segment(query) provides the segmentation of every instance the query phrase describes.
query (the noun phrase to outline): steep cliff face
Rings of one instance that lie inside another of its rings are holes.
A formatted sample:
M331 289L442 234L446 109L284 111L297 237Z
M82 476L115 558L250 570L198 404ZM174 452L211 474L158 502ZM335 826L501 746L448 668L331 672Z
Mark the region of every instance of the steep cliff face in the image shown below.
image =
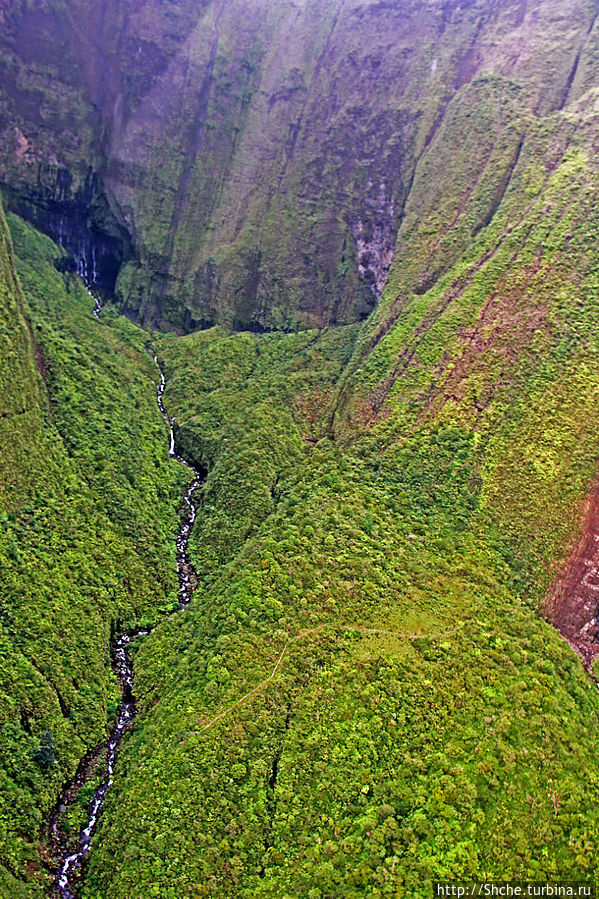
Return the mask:
M0 122L2 150L0 178L10 206L59 241L79 260L81 274L112 291L120 266L132 249L126 225L105 197L101 174L113 130L124 113L125 103L135 103L152 76L164 69L166 55L174 39L172 32L185 29L179 17L160 17L160 4L146 4L137 10L135 35L129 27L129 5L108 2L52 3L36 4L9 0L2 4L2 25ZM146 30L153 31L155 43L144 39Z
M41 410L36 363L43 372L44 362L40 352L34 348L30 323L25 312L21 290L15 273L12 246L1 205L0 207L0 357L2 361L0 368L0 445L2 449L0 456L0 509L4 512L17 510L34 490L41 422Z
M142 319L190 327L217 322L239 328L275 328L347 322L365 317L381 294L419 159L443 129L448 110L492 99L493 110L479 128L491 174L481 203L478 226L490 217L522 134L522 118L548 114L584 91L592 55L588 48L595 7L589 0L535 4L524 2L381 2L374 0L188 2L130 4L85 2L33 4L8 0L3 6L3 31L0 41L3 89L0 98L0 181L13 205L76 252L99 282L116 289L123 308ZM451 140L460 141L468 121L456 120ZM471 161L465 156L457 164L467 178ZM504 158L496 174L492 152Z
M592 503L596 466L596 382L597 184L596 134L599 121L598 31L592 19L559 98L558 108L544 115L516 114L522 93L518 86L496 76L480 79L449 104L439 129L419 161L395 248L395 260L378 308L362 328L352 361L345 371L334 416L333 433L339 442L354 442L357 432L376 435L383 442L441 427L462 427L476 443L476 479L489 514L497 519L514 552L528 566L537 566L540 572L529 592L541 600L569 546L573 556L584 524L581 508Z

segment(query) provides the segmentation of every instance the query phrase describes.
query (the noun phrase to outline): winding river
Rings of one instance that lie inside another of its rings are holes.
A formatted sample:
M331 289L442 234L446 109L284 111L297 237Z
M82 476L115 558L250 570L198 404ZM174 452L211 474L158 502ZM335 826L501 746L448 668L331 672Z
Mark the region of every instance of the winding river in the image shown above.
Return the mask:
M75 849L62 850L57 875L58 895L66 899L76 899L76 891L82 867L89 853L92 839L105 802L105 798L112 783L116 758L120 744L136 713L136 704L133 692L133 666L128 649L139 637L147 636L154 628L124 633L113 642L113 666L120 685L122 697L120 711L108 739L81 763L78 773L65 789L51 819L51 832L55 841L60 844L59 819L93 772L93 766L88 765L91 760L106 752L106 770L101 784L96 790L89 807L87 822L80 834ZM195 573L188 556L188 544L196 513L193 497L203 484L202 474L175 452L174 420L169 417L164 407L163 400L165 378L154 351L147 348L157 367L160 378L156 386L158 407L169 427L170 440L169 455L192 472L193 477L184 494L182 515L176 539L179 609L183 608L191 601L196 585ZM101 307L97 298L91 294L96 304L93 315L98 316Z

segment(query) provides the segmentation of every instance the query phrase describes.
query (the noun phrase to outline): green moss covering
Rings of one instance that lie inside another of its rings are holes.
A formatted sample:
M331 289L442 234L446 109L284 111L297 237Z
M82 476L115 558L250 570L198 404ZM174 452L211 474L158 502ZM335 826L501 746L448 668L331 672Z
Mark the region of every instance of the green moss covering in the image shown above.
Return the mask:
M103 175L110 200L135 235L136 256L120 274L120 299L131 314L179 329L218 324L184 337L146 332L107 310L95 322L88 294L53 265L61 251L11 216L21 294L1 221L3 397L14 454L6 454L0 532L3 803L0 807L0 873L14 894L35 897L46 887L36 856L40 824L85 750L101 741L117 696L107 657L111 631L157 617L175 602L174 530L184 474L167 458L167 430L156 409L155 370L143 345L151 339L167 376L165 402L183 455L208 473L190 546L200 585L188 609L161 622L135 652L135 687L140 715L124 743L82 886L82 899L214 896L232 899L429 897L433 879L590 879L598 875L598 691L569 645L543 617L547 595L581 529L583 505L596 478L599 417L597 225L597 51L592 2L461 4L459 18L443 3L373 3L329 5L321 16L308 1L287 17L275 3L202 5L185 22L185 53L168 43L164 73L126 68L132 89L110 82L111 139ZM355 235L371 243L381 219L398 243L381 302L360 327L372 300L355 267ZM127 24L146 38L160 25L169 36L186 4L147 4ZM38 146L72 162L80 152L44 143L56 130L38 122ZM34 762L46 731L52 730L57 767ZM5 176L17 192L32 178L12 159ZM21 91L42 90L27 69ZM228 333L249 326L275 333Z
M397 229L427 228L433 239L421 248L428 257L420 289L469 242L470 230L486 226L499 202L528 123L578 101L596 82L597 56L593 0L547 0L533 8L517 0L449 4L443 0L397 3L379 2L236 0L151 0L131 7L109 0L98 6L82 0L43 3L12 2L2 13L4 27L0 35L0 181L13 205L43 224L50 208L72 214L110 236L125 236L125 263L116 285L120 307L139 320L183 331L213 325L241 330L312 328L363 320L375 304L389 267ZM461 217L458 189L466 183L475 189L468 215ZM426 153L441 141L447 152Z

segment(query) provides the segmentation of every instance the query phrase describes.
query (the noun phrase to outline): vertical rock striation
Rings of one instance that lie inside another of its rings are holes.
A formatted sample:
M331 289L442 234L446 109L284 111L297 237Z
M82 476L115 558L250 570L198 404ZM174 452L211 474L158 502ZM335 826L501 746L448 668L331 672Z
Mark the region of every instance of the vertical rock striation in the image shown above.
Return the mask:
M421 156L435 143L438 161L450 159L461 134L447 138L446 121L472 102L473 91L491 98L498 83L512 96L512 106L494 128L522 130L523 117L543 115L577 99L592 77L594 7L586 0L535 5L513 0L505 3L383 2L376 0L250 0L124 4L111 0L35 5L13 0L3 5L3 29L0 38L0 183L11 206L59 239L94 273L108 290L114 289L124 310L142 320L184 329L214 324L257 330L325 325L359 320L368 314L382 290Z

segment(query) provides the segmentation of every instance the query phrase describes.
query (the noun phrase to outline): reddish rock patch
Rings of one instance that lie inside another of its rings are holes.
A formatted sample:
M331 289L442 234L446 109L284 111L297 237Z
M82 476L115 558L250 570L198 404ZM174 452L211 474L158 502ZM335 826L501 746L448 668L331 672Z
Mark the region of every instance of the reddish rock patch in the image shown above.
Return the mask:
M571 645L581 656L586 668L590 669L593 660L599 653L599 479L586 501L583 513L583 530L580 538L573 548L564 569L550 595L547 606L547 611L554 624Z

